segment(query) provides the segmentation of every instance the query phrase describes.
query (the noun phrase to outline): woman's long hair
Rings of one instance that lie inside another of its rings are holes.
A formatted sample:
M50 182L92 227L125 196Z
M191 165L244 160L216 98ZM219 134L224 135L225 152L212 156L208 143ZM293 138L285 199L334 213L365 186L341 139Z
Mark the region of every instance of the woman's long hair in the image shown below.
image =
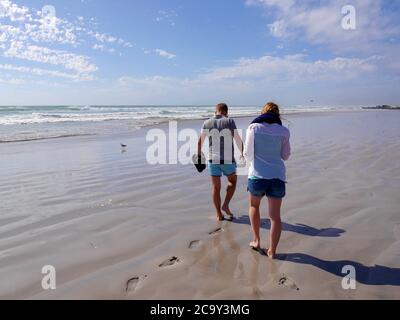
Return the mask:
M281 117L280 110L279 106L276 103L270 102L263 107L262 114L265 114L270 112L276 114L280 119Z
M279 105L273 102L269 102L263 107L262 112L262 114L273 113L277 115L281 121L283 120L287 122L288 122L288 128L290 128L292 124L293 123L281 115L281 111Z

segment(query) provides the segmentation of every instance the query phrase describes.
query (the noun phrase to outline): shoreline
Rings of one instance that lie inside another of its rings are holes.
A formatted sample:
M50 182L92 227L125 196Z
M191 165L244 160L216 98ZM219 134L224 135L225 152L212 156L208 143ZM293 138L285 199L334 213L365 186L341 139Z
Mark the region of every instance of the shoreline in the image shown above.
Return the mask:
M127 135L132 134L141 130L152 128L158 128L172 121L175 121L179 124L194 122L204 121L209 118L204 118L182 119L176 118L178 119L170 119L153 124L145 124L139 127L132 129L129 131L114 132L102 133L103 132L97 133L69 134L52 137L47 137L27 139L17 140L4 141L0 140L0 145L4 144L23 143L35 142L36 141L55 140L69 138L75 138L95 136L100 137L104 137L123 136ZM318 111L309 111L297 112L283 113L281 118L285 121L285 117L298 117L307 116L309 117L333 114L338 113L346 113L376 111L383 111L381 110L360 109L358 110L340 110ZM232 118L237 119L250 119L259 115L255 113L254 115L246 115L232 116ZM112 120L117 122L122 120ZM386 111L393 111L391 110L383 110Z

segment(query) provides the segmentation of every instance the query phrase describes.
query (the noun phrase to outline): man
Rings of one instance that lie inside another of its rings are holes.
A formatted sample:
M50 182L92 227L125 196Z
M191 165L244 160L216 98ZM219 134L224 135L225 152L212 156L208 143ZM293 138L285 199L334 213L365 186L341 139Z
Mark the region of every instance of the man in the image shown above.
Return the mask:
M236 164L234 157L234 148L233 141L234 139L241 153L241 158L243 158L243 143L237 131L237 128L234 120L228 117L228 106L223 103L216 105L215 116L204 123L202 128L200 137L198 143L198 154L201 155L202 149L206 138L209 137L209 152L208 167L212 182L212 192L213 202L216 209L217 218L220 222L224 220L224 212L228 215L229 219L233 219L233 215L230 209L229 205L235 193L237 183ZM224 174L228 180L228 185L224 203L221 206L221 178Z

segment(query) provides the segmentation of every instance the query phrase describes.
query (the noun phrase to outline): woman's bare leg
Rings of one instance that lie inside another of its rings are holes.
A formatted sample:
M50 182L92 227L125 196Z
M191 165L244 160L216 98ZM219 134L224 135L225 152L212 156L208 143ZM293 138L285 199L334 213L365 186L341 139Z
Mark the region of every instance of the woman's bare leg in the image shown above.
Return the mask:
M250 244L251 247L258 248L261 246L260 231L261 222L260 217L260 211L259 209L262 198L256 197L250 195L250 207L249 212L252 229L254 237L254 240Z
M271 245L268 251L268 256L273 259L275 258L276 252L280 239L282 231L281 213L282 199L268 198L269 206L269 215L271 220L271 224L270 241Z

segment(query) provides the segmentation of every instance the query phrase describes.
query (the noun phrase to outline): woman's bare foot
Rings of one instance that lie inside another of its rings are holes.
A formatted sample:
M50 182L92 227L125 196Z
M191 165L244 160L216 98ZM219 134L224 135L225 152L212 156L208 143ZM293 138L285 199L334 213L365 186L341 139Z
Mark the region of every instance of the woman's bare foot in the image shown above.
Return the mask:
M269 258L274 260L276 255L275 254L272 250L273 249L266 249L265 252L268 257Z

